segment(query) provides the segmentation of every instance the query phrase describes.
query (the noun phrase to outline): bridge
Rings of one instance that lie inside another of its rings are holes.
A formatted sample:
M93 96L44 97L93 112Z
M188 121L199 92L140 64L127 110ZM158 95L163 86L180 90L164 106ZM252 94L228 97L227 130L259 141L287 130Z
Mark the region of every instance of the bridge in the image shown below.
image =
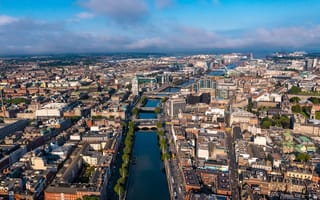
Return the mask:
M177 86L171 83L167 83L169 84L164 84L164 85L152 91L146 92L144 92L144 95L150 98L160 98L160 99L165 96L170 96L176 93L174 92L164 92L165 89L171 87L176 87L181 88L181 86Z
M161 92L149 91L151 92L146 92L143 94L149 98L154 99L160 99L166 96L170 96L175 94L177 93L171 92Z
M135 122L135 126L137 129L150 130L150 129L155 130L157 129L157 123L159 122L163 122L159 119L135 119L134 122Z
M139 107L139 110L144 111L153 111L151 112L155 111L156 107Z
M160 87L153 91L154 92L160 92L164 90L169 87L174 87L174 84L170 83L166 83L164 84Z
M293 97L298 97L302 100L307 100L307 99L312 97L319 98L320 98L320 96L314 95L306 95L292 94L288 94L288 97L289 99Z

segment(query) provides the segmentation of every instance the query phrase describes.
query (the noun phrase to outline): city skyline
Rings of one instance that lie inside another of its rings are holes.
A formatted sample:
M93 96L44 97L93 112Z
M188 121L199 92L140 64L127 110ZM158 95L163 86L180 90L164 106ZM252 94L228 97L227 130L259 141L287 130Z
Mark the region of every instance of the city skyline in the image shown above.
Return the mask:
M58 1L48 0L44 1L36 0L25 1L13 0L0 0L0 54L34 54L57 53L128 52L179 52L209 50L246 50L251 51L291 49L317 51L320 43L320 17L317 11L320 7L320 2L313 0L304 1L300 0L261 1L207 0L188 1L170 0L70 0Z

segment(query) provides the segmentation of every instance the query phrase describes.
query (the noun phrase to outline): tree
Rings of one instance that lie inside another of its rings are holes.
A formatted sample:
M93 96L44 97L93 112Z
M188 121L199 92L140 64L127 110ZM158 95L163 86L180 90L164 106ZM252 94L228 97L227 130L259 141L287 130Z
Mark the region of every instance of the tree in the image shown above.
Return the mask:
M300 94L301 92L301 88L300 88L296 86L292 86L290 90L289 91L290 94Z
M129 154L125 153L122 155L122 160L124 163L128 163L129 161Z
M272 155L269 153L267 157L267 160L271 161L273 164L274 159Z
M123 186L120 182L119 179L116 185L115 184L114 190L117 194L118 196L122 196L124 194L124 190Z
M160 107L156 107L154 111L157 115L158 114L161 112L161 108Z
M129 130L134 130L135 126L134 122L132 121L130 121L129 124Z
M88 196L87 195L83 197L83 200L100 200L100 197L92 195Z
M9 103L17 105L18 104L23 103L30 104L30 100L25 98L17 97L19 98L10 99L6 99L5 98L4 103Z
M307 99L312 102L314 104L318 105L319 103L319 98L314 97L311 97Z
M170 157L168 153L164 153L161 155L161 159L164 160L168 160Z
M131 151L131 147L127 146L125 146L124 151L124 153L129 154Z
M279 120L283 128L287 129L290 128L290 118L286 115L282 115Z
M119 170L119 172L123 179L124 178L128 175L128 168L127 170L126 166L123 165ZM121 179L120 181L122 182ZM123 180L123 182L122 185L124 182Z
M296 159L301 162L307 162L310 158L310 156L308 154L304 153L300 153L298 154Z
M120 123L123 128L124 128L128 125L123 121L121 121Z
M160 122L158 122L156 123L157 129L161 129L162 127L162 123Z
M292 99L291 97L289 101L292 103L298 103L302 100L298 97L292 97Z
M136 107L135 106L132 110L132 114L136 116L138 115L139 111L140 110Z
M300 105L298 103L297 105L294 105L291 107L291 111L295 113L302 113L302 110Z
M127 86L126 84L126 88L129 90L133 89L132 88L132 84L128 84Z
M302 111L305 115L306 116L309 118L310 116L312 107L310 106L303 106L302 109Z
M263 117L261 124L261 128L265 129L269 129L272 124L272 120L267 117L265 117L264 119Z
M281 115L277 114L273 116L272 119L272 124L273 126L282 127L282 125L280 121L280 116Z
M318 120L320 120L320 111L317 111L315 114L315 118Z
M164 97L161 99L161 103L163 103L167 101L168 99L168 97Z
M140 102L143 106L146 102L147 101L147 97L143 96L140 101Z
M162 151L166 149L166 140L162 138L161 138L159 142L160 148Z
M118 180L118 182L122 185L126 184L125 183L125 180L127 180L123 177L120 177Z
M158 136L164 136L164 132L162 129L160 130L157 131Z

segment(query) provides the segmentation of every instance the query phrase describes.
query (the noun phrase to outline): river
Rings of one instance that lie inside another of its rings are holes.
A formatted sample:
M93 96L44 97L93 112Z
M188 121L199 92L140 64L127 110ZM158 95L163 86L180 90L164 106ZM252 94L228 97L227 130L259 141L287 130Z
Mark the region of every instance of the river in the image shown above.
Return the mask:
M135 140L133 150L132 161L130 166L129 175L129 180L127 194L127 200L164 200L169 199L169 193L166 176L160 156L160 150L158 144L157 136L156 132L147 132L135 132Z
M160 151L158 143L157 134L155 131L135 131L135 139L131 159L129 173L128 186L126 198L128 200L164 200L169 199L169 191L165 172L164 171L164 166L161 160ZM141 111L139 113L139 119L154 119L158 116L153 112ZM160 99L147 99L146 103L143 107L157 107L160 103Z

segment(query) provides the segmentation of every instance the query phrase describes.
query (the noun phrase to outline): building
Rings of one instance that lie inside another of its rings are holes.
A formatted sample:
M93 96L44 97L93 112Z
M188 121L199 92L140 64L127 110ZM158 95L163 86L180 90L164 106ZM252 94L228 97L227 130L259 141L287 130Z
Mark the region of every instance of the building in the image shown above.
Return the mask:
M22 131L28 124L28 120L19 120L12 123L0 123L0 139L4 139L7 136L11 135L17 131Z
M37 110L36 111L36 117L41 119L55 118L59 118L63 116L63 112L67 110L68 106L68 104L64 103L50 103Z
M181 112L185 110L186 105L186 101L184 97L178 96L174 96L168 100L167 103L167 112L171 117L176 116Z
M94 196L100 199L105 200L107 199L107 188L108 172L109 170L107 166L99 165L101 166L91 165L90 164L96 164L100 161L96 160L96 158L103 158L102 153L99 154L99 156L90 156L89 153L97 155L99 153L96 151L91 151L89 145L85 143L74 150L69 159L65 162L64 166L60 169L56 176L55 180L51 184L45 191L45 200L54 200L58 199L73 200L80 198L81 199L85 196ZM79 171L84 167L93 167L92 174L89 179L85 182L80 182L84 179L79 178ZM105 159L100 160L105 163ZM90 163L85 162L90 160Z
M258 120L256 115L250 112L247 112L247 111L235 108L234 107L233 111L230 116L230 124L240 124L241 129L244 130L250 125L258 125Z

